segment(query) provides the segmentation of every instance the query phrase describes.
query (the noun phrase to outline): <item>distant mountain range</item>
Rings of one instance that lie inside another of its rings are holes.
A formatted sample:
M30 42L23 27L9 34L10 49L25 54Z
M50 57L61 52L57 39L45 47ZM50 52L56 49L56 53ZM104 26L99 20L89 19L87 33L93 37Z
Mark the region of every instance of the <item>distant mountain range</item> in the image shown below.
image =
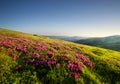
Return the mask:
M69 41L77 41L83 39L87 39L89 37L85 37L73 36L47 36L47 37L59 39Z
M93 37L95 38L87 37L73 36L46 36L52 38L60 39L68 41L71 41L77 43L89 45L94 46L105 48L114 50L119 51L120 51L120 35L112 35L114 36L102 37Z
M85 39L81 39L77 41L73 41L76 43L85 44L93 46L101 47L110 49L120 51L120 35L113 35L115 36L111 36L100 38L91 38Z

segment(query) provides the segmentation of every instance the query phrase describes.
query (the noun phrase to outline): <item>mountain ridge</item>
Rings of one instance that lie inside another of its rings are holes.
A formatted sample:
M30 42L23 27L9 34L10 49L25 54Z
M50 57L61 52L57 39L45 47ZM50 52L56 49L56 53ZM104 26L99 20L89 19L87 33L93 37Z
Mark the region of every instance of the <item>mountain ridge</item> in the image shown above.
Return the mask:
M120 51L120 46L119 48L120 44L120 35L114 35L112 36L105 37L95 38L90 38L76 41L73 42L78 43L79 43L88 45L100 47L109 49L114 50Z
M80 39L87 39L88 37L76 36L47 36L45 37L55 38L68 41L76 41Z

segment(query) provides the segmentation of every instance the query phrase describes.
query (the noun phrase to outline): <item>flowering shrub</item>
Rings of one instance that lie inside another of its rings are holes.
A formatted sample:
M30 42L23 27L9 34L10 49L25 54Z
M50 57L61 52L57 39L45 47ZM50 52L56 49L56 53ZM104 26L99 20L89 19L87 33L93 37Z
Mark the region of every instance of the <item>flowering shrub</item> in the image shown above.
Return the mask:
M15 67L14 65L13 71L20 72L20 73L23 72L31 71L31 73L34 72L36 72L36 76L37 76L39 81L41 81L42 78L48 74L49 74L52 69L56 68L57 70L63 68L64 66L64 71L63 69L64 74L68 74L65 76L69 77L78 78L82 72L82 70L86 64L87 65L91 67L92 68L93 68L93 64L89 59L85 57L83 53L75 53L74 55L74 52L68 53L68 52L73 50L71 48L67 46L68 47L63 46L63 43L56 42L52 43L46 42L45 44L43 41L39 40L35 41L21 38L16 38L10 37L0 36L0 51L7 50L5 51L7 55L12 57L13 61L16 61L14 62L18 63ZM72 58L71 58L68 57L72 54L73 55ZM77 60L76 61L72 59L73 58ZM64 78L64 76L62 73L62 77ZM58 77L54 78L52 79L54 80ZM54 72L53 74L55 74ZM41 76L42 75L44 76Z
M92 68L93 68L93 63L86 57L85 57L83 53L75 53L75 57L78 59L82 61L82 63L86 64L87 65Z
M82 68L83 64L80 62L72 61L68 61L67 67L69 68L71 72L69 73L73 76L76 77L80 76L80 72L82 72Z

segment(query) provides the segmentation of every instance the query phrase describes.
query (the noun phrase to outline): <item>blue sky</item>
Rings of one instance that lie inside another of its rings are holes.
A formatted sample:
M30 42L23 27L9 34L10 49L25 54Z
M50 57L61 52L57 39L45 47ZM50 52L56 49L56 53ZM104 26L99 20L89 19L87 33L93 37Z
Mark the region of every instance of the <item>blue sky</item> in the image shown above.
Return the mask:
M89 36L94 37L98 36L99 37L103 36L116 35L120 34L120 0L0 0L0 27L25 32L32 33L36 33L42 35L59 35L78 36Z

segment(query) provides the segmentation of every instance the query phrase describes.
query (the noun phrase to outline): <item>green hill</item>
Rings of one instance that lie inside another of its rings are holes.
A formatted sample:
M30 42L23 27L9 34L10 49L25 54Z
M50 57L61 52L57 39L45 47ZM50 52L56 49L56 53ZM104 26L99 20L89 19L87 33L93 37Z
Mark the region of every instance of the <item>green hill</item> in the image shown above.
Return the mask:
M76 42L77 43L89 45L94 46L105 48L114 50L119 51L120 51L120 35L114 35L116 36L112 36L100 38L96 38L82 39L74 42Z
M105 49L101 48L93 47L85 45L80 44L76 44L74 43L56 39L52 39L45 37L40 36L33 34L28 34L20 32L13 31L1 28L0 31L0 84L120 84L120 52Z

